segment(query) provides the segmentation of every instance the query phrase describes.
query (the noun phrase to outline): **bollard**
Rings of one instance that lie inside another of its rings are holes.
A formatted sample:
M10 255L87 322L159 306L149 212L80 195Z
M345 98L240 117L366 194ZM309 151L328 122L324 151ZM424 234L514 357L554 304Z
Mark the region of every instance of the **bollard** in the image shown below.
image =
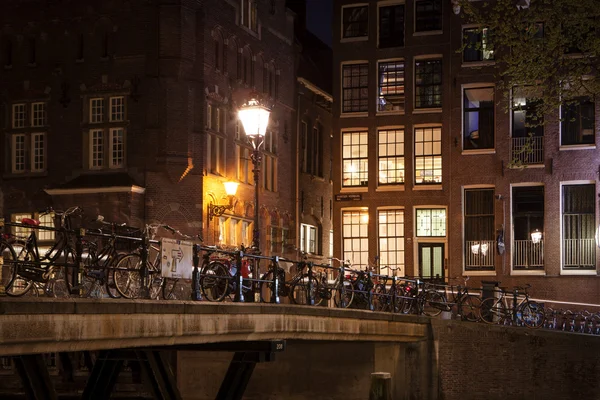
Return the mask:
M315 300L313 292L313 285L312 281L313 275L312 273L313 269L313 262L309 262L308 265L308 272L307 293L307 305L313 305L315 304Z
M148 276L149 274L147 262L148 262L148 251L149 239L144 231L142 235L140 257L141 255L141 264L140 268L141 282L141 290L140 297L146 299L150 298L150 285L151 283Z
M6 293L4 285L2 283L2 275L4 266L3 253L3 249L0 249L0 296L6 296ZM0 218L0 234L3 233L4 229L4 218ZM14 260L10 260L13 261L14 263Z
M83 276L84 272L84 268L82 263L83 243L83 237L85 236L86 232L85 228L81 228L76 232L75 255L75 263L74 267L70 271L65 259L65 269L66 273L71 273L71 280L72 284L71 288L78 288L75 293L70 294L77 294L78 296L81 294L80 285L80 276ZM88 257L92 257L89 254Z
M371 384L369 396L369 400L392 400L391 385L391 374L386 372L375 372L371 374Z
M194 243L193 248L193 260L192 283L192 300L197 301L203 300L202 299L200 287L200 276L199 265L200 257L199 255L200 249L199 245L195 244Z
M279 304L280 303L279 292L279 288L278 265L279 256L274 256L272 261L273 285L271 293L271 303Z
M368 298L368 308L370 311L374 311L373 298L373 293L374 287L375 286L371 287L372 282L372 275L373 275L371 271L369 271L368 274L368 282L367 280L368 286L366 283L365 286L366 290L367 288L368 294L367 292Z
M339 272L341 275L340 282L341 286L340 293L340 305L341 309L346 307L345 300L345 287L344 283L345 275L345 271L344 264L341 264L343 265L339 268Z
M234 277L236 283L235 288L234 298L234 302L245 302L243 291L243 287L242 264L242 259L244 254L243 251L239 251L236 256L236 273Z

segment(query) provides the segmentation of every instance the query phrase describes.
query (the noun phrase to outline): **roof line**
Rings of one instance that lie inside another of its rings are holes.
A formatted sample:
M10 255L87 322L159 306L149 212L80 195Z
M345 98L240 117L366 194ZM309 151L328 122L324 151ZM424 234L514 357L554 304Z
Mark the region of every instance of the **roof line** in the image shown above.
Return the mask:
M45 189L45 192L50 195L57 195L80 194L103 193L116 193L129 192L141 194L145 193L145 188L135 185L130 186L121 186L103 187L81 188L68 188L62 189L58 188L54 189Z
M328 93L317 86L313 84L309 81L301 77L298 77L297 80L306 87L313 92L322 96L327 100L331 102L333 102L332 96Z

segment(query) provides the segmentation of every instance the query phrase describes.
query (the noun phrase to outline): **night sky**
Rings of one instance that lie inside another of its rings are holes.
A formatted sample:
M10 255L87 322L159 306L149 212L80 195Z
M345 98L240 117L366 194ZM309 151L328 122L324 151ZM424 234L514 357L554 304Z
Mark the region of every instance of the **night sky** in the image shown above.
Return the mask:
M333 0L306 0L307 4L307 25L308 29L319 37L322 41L331 46L332 42L332 32L331 28L332 12L332 6Z

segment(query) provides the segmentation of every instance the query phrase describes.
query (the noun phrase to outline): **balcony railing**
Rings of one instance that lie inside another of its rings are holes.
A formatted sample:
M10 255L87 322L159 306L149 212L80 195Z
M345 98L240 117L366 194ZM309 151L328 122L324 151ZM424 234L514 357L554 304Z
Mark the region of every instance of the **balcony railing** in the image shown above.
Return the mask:
M563 239L563 267L566 269L595 269L596 263L596 258L595 247L596 249L595 239Z
M544 261L543 257L544 251L544 243L542 239L537 243L533 243L532 240L515 240L513 243L513 268L516 270L538 270L544 268Z
M495 240L482 240L480 241L466 241L465 244L466 253L465 258L465 270L494 270L494 257L496 244Z
M543 136L536 136L534 137L526 137L512 138L511 147L511 162L517 165L529 165L544 164Z

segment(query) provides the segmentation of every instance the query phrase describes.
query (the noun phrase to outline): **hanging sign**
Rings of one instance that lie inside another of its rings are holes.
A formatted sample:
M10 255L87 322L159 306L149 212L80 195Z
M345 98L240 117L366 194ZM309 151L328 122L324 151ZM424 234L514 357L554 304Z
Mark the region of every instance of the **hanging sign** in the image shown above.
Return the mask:
M161 241L161 272L163 277L170 278L191 279L193 267L193 243L189 241L176 240L176 239L163 238Z

